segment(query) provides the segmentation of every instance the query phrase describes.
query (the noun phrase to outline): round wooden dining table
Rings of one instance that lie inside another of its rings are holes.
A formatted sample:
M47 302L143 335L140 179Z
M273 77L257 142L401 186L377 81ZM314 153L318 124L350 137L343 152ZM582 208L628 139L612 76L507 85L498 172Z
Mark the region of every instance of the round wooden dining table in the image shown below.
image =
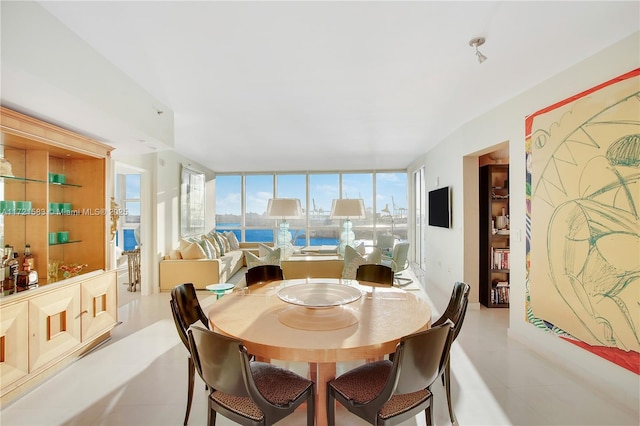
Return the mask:
M316 425L327 425L326 383L336 376L336 362L346 361L379 359L385 355L393 352L401 337L428 328L431 322L431 310L426 301L411 292L393 287L384 287L371 283L350 280L323 278L302 279L275 281L235 290L216 301L209 312L209 320L213 330L239 339L256 358L267 361L273 359L309 363L311 375L316 384ZM302 296L302 303L295 298L305 287L322 291L326 285L329 298L334 298L335 306L307 306ZM355 296L356 300L341 304L342 293ZM349 289L335 286L349 286Z

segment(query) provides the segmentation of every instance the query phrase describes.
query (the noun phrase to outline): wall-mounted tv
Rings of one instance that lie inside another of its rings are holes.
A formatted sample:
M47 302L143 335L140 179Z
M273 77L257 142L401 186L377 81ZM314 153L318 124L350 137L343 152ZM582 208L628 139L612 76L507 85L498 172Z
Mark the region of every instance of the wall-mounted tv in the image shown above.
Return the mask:
M445 187L434 190L428 192L428 224L431 226L450 228L451 224L450 192L450 187Z

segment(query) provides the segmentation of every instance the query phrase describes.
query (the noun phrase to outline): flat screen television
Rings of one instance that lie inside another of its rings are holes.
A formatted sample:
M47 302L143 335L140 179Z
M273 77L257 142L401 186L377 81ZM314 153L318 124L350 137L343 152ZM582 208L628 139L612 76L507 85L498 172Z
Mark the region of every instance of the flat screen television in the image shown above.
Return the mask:
M434 190L428 192L428 224L431 226L450 228L451 224L450 188L451 187L445 187Z

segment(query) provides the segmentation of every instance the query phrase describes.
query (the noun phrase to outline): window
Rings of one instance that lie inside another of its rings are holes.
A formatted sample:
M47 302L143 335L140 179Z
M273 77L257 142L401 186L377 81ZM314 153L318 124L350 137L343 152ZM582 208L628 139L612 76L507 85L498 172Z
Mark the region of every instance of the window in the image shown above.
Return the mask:
M387 171L389 172L311 173L233 174L217 174L216 179L216 231L234 231L241 241L256 242L273 242L279 220L265 217L269 198L296 198L300 200L303 210L303 218L289 220L292 237L296 246L317 245L336 245L339 241L342 220L331 220L330 216L333 198L363 198L366 211L366 218L353 220L356 239L374 242L378 233L392 233L399 239L407 239L407 177L405 171Z
M141 209L141 174L118 174L116 181L115 196L117 204L127 213L119 216L118 232L116 234L116 246L124 251L133 250L138 244Z

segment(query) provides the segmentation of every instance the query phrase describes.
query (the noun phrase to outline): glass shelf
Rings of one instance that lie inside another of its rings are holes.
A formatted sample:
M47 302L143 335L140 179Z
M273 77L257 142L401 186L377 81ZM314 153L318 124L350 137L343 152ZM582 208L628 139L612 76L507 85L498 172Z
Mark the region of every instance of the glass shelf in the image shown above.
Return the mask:
M67 242L61 243L49 244L50 247L55 246L61 246L76 243L82 242L82 240L70 240Z
M83 186L77 184L63 183L53 182L42 180L26 178L22 177L12 176L0 175L0 179L16 182L27 183L47 183L51 185L66 187L73 187L80 188Z
M0 178L11 181L20 182L25 183L23 182L30 183L47 183L47 181L34 179L28 179L28 178L12 176L0 175Z
M53 185L65 187L72 187L81 188L82 186L82 185L66 183L51 182L47 182L51 185Z

